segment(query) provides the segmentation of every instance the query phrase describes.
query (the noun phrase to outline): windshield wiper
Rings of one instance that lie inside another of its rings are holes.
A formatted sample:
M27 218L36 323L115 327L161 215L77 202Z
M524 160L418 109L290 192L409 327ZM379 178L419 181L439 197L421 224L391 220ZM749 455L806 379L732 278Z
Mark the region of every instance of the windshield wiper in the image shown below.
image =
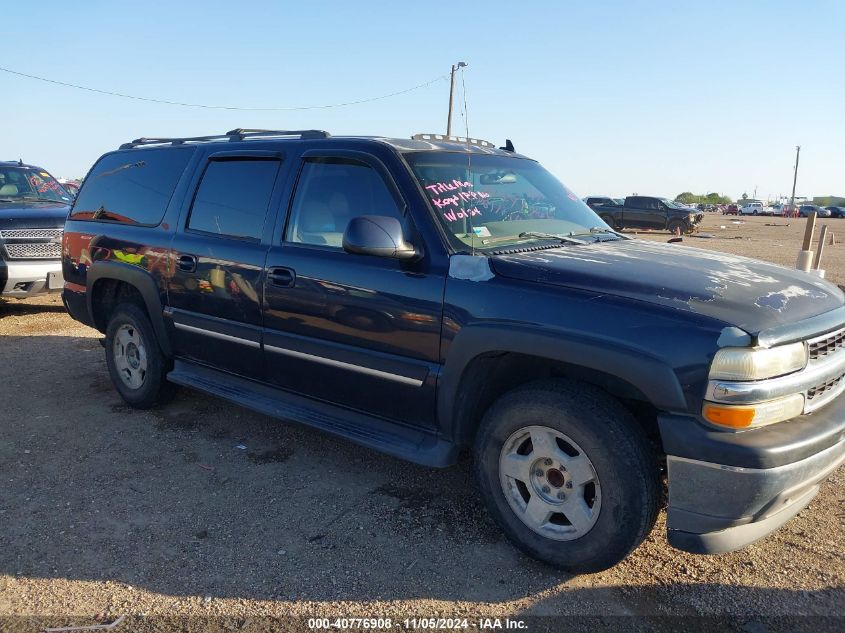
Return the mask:
M570 234L576 236L597 236L600 234L606 234L613 235L621 239L633 239L628 236L611 229L606 228L602 227L592 227L589 231L589 233L576 233ZM597 240L600 241L609 241L607 240Z
M56 202L58 203L65 202L62 200L58 200L51 198L39 196L25 195L21 197L24 199L42 201Z
M571 235L573 234L568 235L556 234L541 232L523 232L518 235L519 238L528 238L560 240L562 243L585 244L587 243L582 240L577 239Z

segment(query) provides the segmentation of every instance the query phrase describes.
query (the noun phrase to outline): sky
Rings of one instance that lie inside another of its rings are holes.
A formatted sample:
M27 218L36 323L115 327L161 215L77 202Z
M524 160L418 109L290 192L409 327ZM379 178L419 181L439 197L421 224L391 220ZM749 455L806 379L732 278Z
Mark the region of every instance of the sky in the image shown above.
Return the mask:
M335 135L374 135L408 137L417 132L445 133L451 64L464 60L469 66L458 75L453 131L502 144L510 138L519 152L538 160L579 195L656 195L672 197L683 191L754 196L764 199L791 193L796 144L801 146L797 196L845 195L845 0L694 1L435 1L171 1L117 2L110 0L15 2L0 0L0 67L103 90L165 100L249 108L280 108L333 104L395 93L440 77L431 85L393 97L347 107L267 112L191 108L125 99L59 86L0 72L0 160L22 160L44 167L58 177L81 177L101 154L139 136L186 136L221 133L233 128L324 129Z

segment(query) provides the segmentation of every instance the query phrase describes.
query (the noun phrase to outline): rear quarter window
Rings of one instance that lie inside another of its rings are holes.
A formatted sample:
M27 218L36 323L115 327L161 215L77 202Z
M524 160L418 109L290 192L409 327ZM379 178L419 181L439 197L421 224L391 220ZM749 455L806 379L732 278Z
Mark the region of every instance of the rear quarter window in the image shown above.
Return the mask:
M86 179L71 211L70 218L75 220L106 221L138 225L154 226L160 223L179 180L193 153L193 149L161 149L134 150L105 155L96 164Z

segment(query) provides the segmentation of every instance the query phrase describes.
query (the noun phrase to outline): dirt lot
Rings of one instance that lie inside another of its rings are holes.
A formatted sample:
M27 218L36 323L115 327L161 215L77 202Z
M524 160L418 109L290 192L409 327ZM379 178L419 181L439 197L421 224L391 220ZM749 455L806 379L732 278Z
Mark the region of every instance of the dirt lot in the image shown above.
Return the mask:
M603 616L640 616L653 631L669 616L725 615L735 620L736 630L751 633L773 630L768 616L815 615L845 617L845 468L834 474L811 506L776 534L741 552L714 557L689 556L667 547L664 515L645 544L617 568L595 575L569 577L523 557L504 541L477 500L467 461L446 471L421 468L196 394L181 391L169 406L143 413L125 407L110 385L97 332L71 321L56 297L0 303L0 393L4 399L0 451L0 616L54 616L52 625L92 623L125 614L148 617L120 630L153 630L155 615L231 616L233 630L260 616L354 616L403 618L409 616ZM708 216L707 226L714 239L685 238L684 244L757 256L792 265L804 222L752 218L737 226L722 216ZM828 277L845 284L845 246L836 246L825 255ZM844 620L812 620L812 630L832 630ZM5 621L6 625L36 626L26 618ZM622 618L613 621L626 630L635 621Z
M806 219L756 216L727 216L719 214L707 213L699 231L692 237L684 237L683 245L737 254L761 259L794 268L803 241ZM817 245L821 225L826 223L836 239L837 245L825 246L820 267L825 270L826 279L845 286L845 219L818 219L813 248ZM669 237L666 232L641 232L635 237L657 241L666 241ZM633 231L626 232L633 235Z

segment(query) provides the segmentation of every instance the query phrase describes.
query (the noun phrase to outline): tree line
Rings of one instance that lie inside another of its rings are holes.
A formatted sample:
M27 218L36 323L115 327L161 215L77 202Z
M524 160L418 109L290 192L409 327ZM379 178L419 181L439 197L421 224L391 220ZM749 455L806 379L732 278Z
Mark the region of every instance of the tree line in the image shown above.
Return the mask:
M684 204L731 204L733 201L730 197L721 195L717 193L699 194L694 194L691 192L684 192L677 195L674 200L679 203Z

